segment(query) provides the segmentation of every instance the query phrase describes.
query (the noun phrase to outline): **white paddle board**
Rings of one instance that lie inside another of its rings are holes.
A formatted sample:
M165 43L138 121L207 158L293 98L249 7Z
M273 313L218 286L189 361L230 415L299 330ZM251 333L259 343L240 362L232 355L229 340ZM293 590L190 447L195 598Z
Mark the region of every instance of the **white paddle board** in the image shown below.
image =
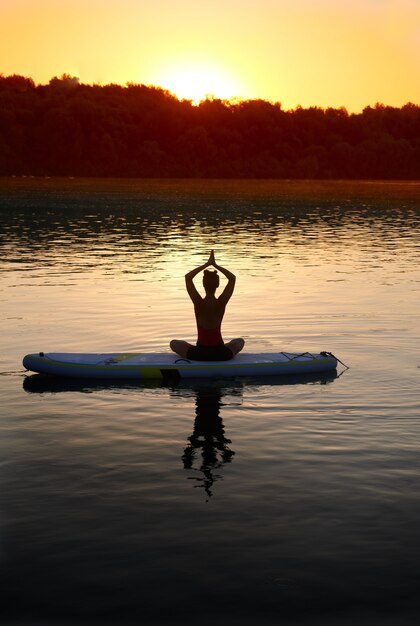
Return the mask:
M312 353L307 352L301 353L276 352L264 353L241 353L228 361L195 361L184 359L173 353L129 353L125 352L92 354L82 353L40 353L26 355L23 360L23 364L26 369L38 373L76 378L119 379L148 379L221 378L243 376L274 376L327 371L337 369L337 358L328 352Z

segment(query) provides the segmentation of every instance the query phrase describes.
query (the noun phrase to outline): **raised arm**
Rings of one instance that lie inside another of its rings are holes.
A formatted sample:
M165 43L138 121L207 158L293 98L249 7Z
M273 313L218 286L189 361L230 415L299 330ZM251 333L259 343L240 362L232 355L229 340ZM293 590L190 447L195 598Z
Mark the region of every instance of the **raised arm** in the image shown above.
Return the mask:
M208 267L213 264L212 257L214 260L213 250L207 262L196 268L187 273L185 277L186 288L189 295L194 304L201 302L202 298L195 286L193 280L195 276Z
M212 261L212 265L227 278L228 282L225 288L222 293L219 297L218 300L226 305L230 299L233 293L236 281L236 276L231 272L225 268L217 264L215 260L213 250L210 256L210 260Z

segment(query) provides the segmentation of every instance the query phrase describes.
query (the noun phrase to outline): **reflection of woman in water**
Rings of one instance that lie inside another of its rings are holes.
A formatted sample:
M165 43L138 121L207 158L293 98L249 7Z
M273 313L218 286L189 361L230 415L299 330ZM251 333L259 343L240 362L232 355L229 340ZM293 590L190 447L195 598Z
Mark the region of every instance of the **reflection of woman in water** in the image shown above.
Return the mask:
M232 295L234 290L236 278L234 274L217 264L212 250L207 262L186 274L185 278L187 291L194 305L198 336L196 346L181 340L171 340L170 345L171 349L182 357L194 360L213 361L231 360L244 347L244 340L240 338L234 339L224 344L221 333L221 325L226 306ZM194 277L204 269L203 284L206 293L204 299L198 292L193 281ZM227 278L228 283L219 297L214 296L219 283L219 277L217 270L221 272ZM215 271L208 270L208 266L213 266Z
M222 479L222 475L213 473L223 465L230 462L235 453L227 446L231 441L225 437L224 427L220 413L220 408L222 404L222 390L217 387L205 387L196 388L196 415L193 434L189 438L189 444L185 449L182 458L185 469L190 470L195 469L203 475L195 478L206 493L208 497L212 497L212 487L215 481ZM199 468L193 467L197 451L201 451L202 460Z

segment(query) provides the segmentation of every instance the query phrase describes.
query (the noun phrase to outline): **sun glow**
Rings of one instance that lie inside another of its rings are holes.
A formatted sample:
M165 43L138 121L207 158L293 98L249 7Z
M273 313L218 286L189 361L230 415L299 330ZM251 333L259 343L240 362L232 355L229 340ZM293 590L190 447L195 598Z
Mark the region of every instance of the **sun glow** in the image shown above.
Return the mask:
M168 90L180 99L184 99L191 100L195 105L209 97L219 98L223 100L229 100L240 96L238 83L225 72L215 67L203 66L184 67L186 68L173 69L166 72L156 82L163 88Z
M47 84L52 77L67 73L78 76L84 84L119 84L136 83L165 88L181 99L187 99L196 104L208 95L223 99L262 99L281 103L284 110L300 106L346 107L349 112L361 112L365 106L378 102L399 107L409 102L420 103L420 54L420 0L300 0L296 2L289 0L215 0L208 2L193 0L120 0L0 0L0 73L7 75L19 74L32 78L36 83Z

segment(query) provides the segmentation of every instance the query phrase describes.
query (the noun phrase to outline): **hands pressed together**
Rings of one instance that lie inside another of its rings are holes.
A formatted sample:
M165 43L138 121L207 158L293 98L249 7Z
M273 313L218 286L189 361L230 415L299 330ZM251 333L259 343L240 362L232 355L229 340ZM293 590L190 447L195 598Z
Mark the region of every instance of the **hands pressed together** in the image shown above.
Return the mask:
M205 267L213 266L216 267L216 263L215 259L214 250L211 250L208 261L205 263Z

